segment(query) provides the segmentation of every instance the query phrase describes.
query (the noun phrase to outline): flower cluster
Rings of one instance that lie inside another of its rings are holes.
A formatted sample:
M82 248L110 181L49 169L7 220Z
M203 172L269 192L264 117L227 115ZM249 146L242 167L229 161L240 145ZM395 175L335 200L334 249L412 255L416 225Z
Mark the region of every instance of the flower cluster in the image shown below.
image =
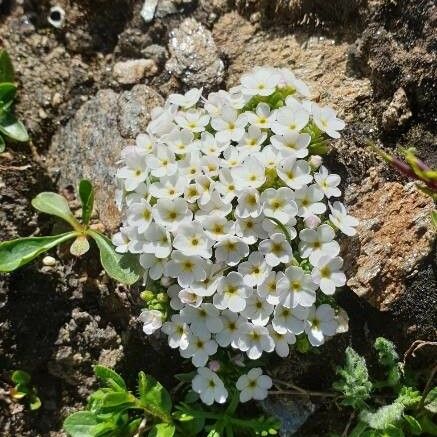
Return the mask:
M116 198L124 215L124 225L112 239L119 253L137 253L150 289L153 284L164 284L170 301L169 312L148 308L140 315L147 335L160 328L167 334L170 347L179 349L182 356L189 359L200 370L192 385L205 403L224 402L227 392L218 376L205 367L218 348L230 348L244 353L253 360L273 351L285 358L297 336L306 337L312 346L320 346L330 337L340 332L342 315L331 295L346 282L335 232L340 231L349 236L354 235L357 222L338 200L340 176L328 172L319 155L325 151L329 138L339 138L344 122L337 118L334 110L309 101L309 88L289 70L263 67L244 75L239 86L202 97L202 89L193 89L184 94L170 94L164 107L154 108L147 132L138 136L135 144L125 148L122 153L122 166L116 174L120 189ZM237 383L242 399L259 398L269 383L262 377L258 392L248 376ZM205 390L208 384L216 390Z

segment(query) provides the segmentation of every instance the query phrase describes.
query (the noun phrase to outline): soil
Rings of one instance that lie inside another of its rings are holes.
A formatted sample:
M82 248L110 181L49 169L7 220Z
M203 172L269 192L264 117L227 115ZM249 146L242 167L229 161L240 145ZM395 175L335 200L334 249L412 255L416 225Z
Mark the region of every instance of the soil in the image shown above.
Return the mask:
M133 87L117 82L111 74L115 62L147 57L156 61L156 71L141 81L165 97L170 92L186 89L183 75L175 76L165 66L175 49L169 49L172 32L188 18L198 21L205 41L211 41L214 56L220 58L221 78L209 82L211 89L234 84L240 74L254 65L266 64L288 66L311 85L314 93L322 102L334 105L349 124L328 160L330 167L342 176L344 186L359 187L371 168L388 182L407 182L381 164L365 145L369 138L395 154L398 147L415 146L420 157L437 167L437 33L437 6L433 0L402 0L334 1L334 9L324 2L308 0L278 0L276 9L265 0L161 0L154 20L146 24L140 15L142 0L58 0L67 13L63 28L57 29L47 23L47 14L55 2L47 0L4 0L0 2L0 40L14 61L19 87L16 114L25 122L32 140L29 144L9 144L0 158L0 241L28 235L45 235L56 229L60 224L34 212L29 202L38 192L56 190L64 193L75 204L72 188L63 183L71 175L54 173L48 154L54 138L62 138L63 129L85 103L102 90L110 89L121 95ZM109 280L101 272L94 252L81 261L73 260L63 248L51 253L57 261L53 267L44 266L41 259L11 275L0 275L0 436L63 436L62 421L68 414L84 405L96 382L92 374L92 364L101 363L117 368L132 385L139 369L152 374L170 388L176 384L172 375L184 367L179 357L157 337L145 337L136 319L141 307L138 288L125 289ZM382 335L394 341L401 356L416 339L436 341L437 276L435 240L430 251L415 263L412 274L402 279L405 292L392 298L390 306L381 311L346 287L339 295L340 303L350 315L350 331L329 342L318 356L293 353L289 359L277 361L274 372L314 391L329 388L346 346L351 345L368 358L374 338ZM342 432L348 420L332 403L316 402L315 413L296 435L313 437ZM43 407L35 413L9 401L10 373L18 368L29 372L41 398ZM435 350L417 354L415 366L427 366Z

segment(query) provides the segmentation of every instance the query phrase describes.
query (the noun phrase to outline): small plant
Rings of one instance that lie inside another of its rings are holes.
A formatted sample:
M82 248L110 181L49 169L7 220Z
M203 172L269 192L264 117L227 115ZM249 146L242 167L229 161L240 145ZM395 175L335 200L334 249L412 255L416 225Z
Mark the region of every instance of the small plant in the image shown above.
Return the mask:
M437 200L437 169L433 169L428 166L422 161L416 157L416 152L414 148L402 149L400 150L405 159L405 161L390 155L381 149L372 144L370 144L373 149L387 162L405 176L417 181L417 187L432 198L435 203ZM437 211L435 208L432 214L432 223L437 229Z
M29 138L25 127L12 113L12 106L15 99L17 88L14 83L15 79L14 69L10 58L8 54L5 50L0 50L0 153L4 151L5 147L5 137L20 142L27 142Z
M357 422L352 430L348 435L352 437L394 437L408 435L424 435L437 436L437 425L433 420L433 416L437 411L437 387L430 388L434 371L423 391L418 390L415 383L415 377L408 372L400 362L393 343L383 338L377 338L374 346L378 356L378 361L384 376L383 380L370 380L365 360L350 347L346 349L346 362L344 366L338 369L339 380L333 384L334 389L341 392L343 396L341 403L354 409L353 417L357 417Z
M16 386L10 389L10 396L13 401L19 402L23 400L26 401L31 411L32 410L38 410L41 406L41 401L37 394L37 390L31 383L31 378L30 374L24 371L20 370L16 370L11 374L11 379Z
M62 218L74 229L66 233L50 236L20 238L0 243L0 272L11 272L30 262L41 254L71 239L75 239L70 248L71 255L80 256L86 253L90 247L88 239L90 238L94 240L99 250L101 264L109 276L122 283L131 284L138 280L138 276L131 267L133 263L128 261L125 256L116 253L110 240L102 234L90 228L89 223L93 209L94 195L92 184L87 180L82 180L79 185L79 195L82 206L82 219L80 223L72 213L65 198L58 194L51 192L42 192L32 200L33 207L44 213Z
M234 436L233 429L240 429L247 435L262 435L275 434L278 427L277 421L271 418L244 419L235 415L238 404L238 396L235 396L226 410L216 408L207 410L196 403L197 398L190 391L185 398L186 402L182 403L173 410L173 404L169 393L157 380L141 371L138 376L137 391L136 395L129 391L123 378L112 370L103 366L98 365L93 368L103 387L91 394L88 400L87 410L71 414L64 422L64 430L72 437L90 437L105 436L118 437L138 436L161 437L206 435L210 437L221 436L226 429L226 436Z

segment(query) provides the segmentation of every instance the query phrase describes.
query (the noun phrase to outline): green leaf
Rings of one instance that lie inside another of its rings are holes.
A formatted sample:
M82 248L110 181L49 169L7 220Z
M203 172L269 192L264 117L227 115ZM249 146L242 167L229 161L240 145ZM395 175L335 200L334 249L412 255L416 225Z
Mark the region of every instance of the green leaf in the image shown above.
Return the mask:
M0 132L6 136L16 141L21 142L25 142L29 141L29 137L27 131L25 127L21 122L17 120L15 116L8 112L4 112L0 116Z
M413 435L421 435L422 431L422 428L419 422L413 417L409 415L404 415L403 417L405 421L408 425L408 427L410 431Z
M121 255L116 252L112 243L107 237L95 231L89 230L87 233L95 240L100 252L100 260L103 268L110 277L124 284L130 285L136 282L139 278L139 274L134 271L134 267L130 261L131 258Z
M29 405L31 410L34 411L40 408L42 404L40 399L38 396L34 395L31 399Z
M35 197L32 201L32 206L41 212L61 218L67 222L77 231L82 232L82 227L75 218L69 207L66 199L62 196L56 193L50 192L42 192Z
M142 405L146 411L166 422L170 422L171 420L172 401L169 393L159 382L149 375L147 375L143 372L140 372L138 376L138 388L140 400Z
M12 373L11 380L16 384L21 384L26 385L30 383L31 379L31 377L29 373L21 370L17 370Z
M10 103L15 99L17 88L15 84L7 82L3 83L0 83L0 102L2 102L3 106L8 105L6 106L10 106Z
M191 383L191 382L196 375L197 374L196 370L191 372L175 374L174 377L178 380L182 382Z
M431 221L434 227L437 229L437 210L433 210L431 213ZM1 153L1 149L0 151Z
M135 405L135 399L132 394L126 391L118 391L116 392L111 392L104 395L101 400L99 407L102 413L109 411L115 410L120 411L124 409L134 407Z
M425 434L429 434L431 436L437 436L437 424L434 423L430 417L426 416L425 416L421 418L421 426Z
M9 55L5 50L1 50L0 53L0 83L3 82L14 82L15 78L14 70L12 62Z
M113 370L107 367L100 365L95 365L93 368L95 374L102 382L111 387L118 390L123 391L127 390L126 384L123 378L117 373Z
M0 137L0 153L2 153L5 149L5 148L6 145L4 140L1 134Z
M90 245L88 239L83 235L79 235L75 240L70 247L70 253L75 256L79 257L87 253L90 248Z
M0 243L0 272L10 272L30 262L41 254L58 245L76 236L76 232L73 231L58 235L42 237L33 237L21 238Z
M82 206L82 221L84 225L88 225L93 210L94 200L94 193L92 185L89 180L81 180L79 186L79 194Z
M173 437L175 433L175 427L173 424L167 423L161 423L153 426L148 434L149 437Z
M397 423L401 418L403 414L405 407L402 403L394 402L394 403L380 407L377 411L373 413L365 410L360 413L360 419L365 422L373 429L380 430L384 430L388 427Z
M425 399L424 408L430 412L436 414L437 412L437 387L433 387L428 393Z
M66 418L63 424L63 429L72 437L92 437L97 435L96 432L99 428L99 422L97 418L93 413L86 411L80 411L73 414Z

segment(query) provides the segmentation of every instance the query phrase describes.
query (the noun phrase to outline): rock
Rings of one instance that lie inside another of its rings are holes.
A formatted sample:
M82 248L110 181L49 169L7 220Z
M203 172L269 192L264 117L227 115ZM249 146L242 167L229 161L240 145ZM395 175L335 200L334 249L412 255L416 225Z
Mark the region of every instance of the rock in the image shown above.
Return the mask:
M346 276L349 278L347 284L357 295L363 298L382 311L390 309L391 305L402 297L406 290L405 282L408 277L415 274L420 262L431 253L436 235L431 223L430 215L434 205L431 199L415 187L414 183L409 183L405 186L397 182L386 182L372 169L369 176L361 186L350 186L346 194L346 201L353 204L349 206L350 213L360 220L357 237L346 241L343 248Z
M92 365L97 364L108 365L113 367L119 363L124 355L120 337L112 326L102 323L100 316L94 316L75 307L71 314L71 318L59 331L58 337L55 343L55 350L48 365L49 372L53 375L72 385L81 385L81 391L89 390L95 379L92 373Z
M158 2L158 0L145 0L145 1L141 10L141 15L145 22L148 23L153 20Z
M412 113L409 104L407 96L404 89L401 86L395 93L392 100L382 115L382 126L385 131L390 131L397 128L401 127L412 117Z
M210 89L218 85L223 81L224 67L223 61L219 57L215 43L213 38L211 32L193 18L188 18L183 21L179 27L173 30L170 34L169 50L171 55L170 59L166 64L167 71L180 79L183 83L189 87L203 87Z
M168 53L165 47L157 44L151 44L144 49L143 48L142 53L145 57L153 59L156 63L157 65L161 66L165 63L166 59L167 61Z
M113 70L113 75L115 79L121 84L134 84L139 83L142 79L146 77L150 77L156 74L158 69L156 64L154 60L150 59L138 59L136 60L130 60L123 62L118 62L114 65Z
M150 87L143 85L136 85L130 90L118 94L111 90L100 90L95 97L83 105L65 127L61 127L53 137L47 160L47 165L51 173L59 172L59 182L62 188L69 185L76 186L79 180L83 178L89 178L94 184L96 191L96 206L100 219L107 229L113 230L119 225L119 213L114 202L114 177L121 150L129 140L133 140L140 132L144 131L150 119L150 112L154 107L163 103L162 97Z

